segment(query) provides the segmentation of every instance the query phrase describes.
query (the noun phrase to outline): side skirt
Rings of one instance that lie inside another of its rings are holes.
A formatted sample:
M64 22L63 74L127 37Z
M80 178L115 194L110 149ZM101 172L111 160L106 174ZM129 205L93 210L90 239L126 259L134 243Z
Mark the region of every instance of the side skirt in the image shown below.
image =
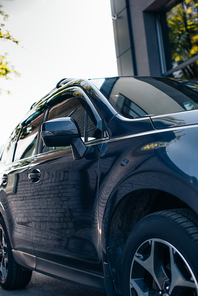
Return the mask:
M67 266L55 263L41 258L36 258L35 256L16 250L12 250L13 256L16 262L21 265L25 267L42 273L56 278L62 280L68 281L75 284L101 292L105 292L104 287L104 276L92 273L74 268Z
M36 264L36 257L33 255L28 254L21 251L16 250L12 249L12 253L15 260L18 264L29 269L34 270L35 270Z

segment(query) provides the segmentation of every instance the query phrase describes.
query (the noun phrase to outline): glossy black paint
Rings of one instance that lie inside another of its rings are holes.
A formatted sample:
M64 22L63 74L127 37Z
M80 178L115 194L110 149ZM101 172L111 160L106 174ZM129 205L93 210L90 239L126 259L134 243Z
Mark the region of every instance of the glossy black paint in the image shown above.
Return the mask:
M42 136L46 145L52 147L71 145L46 152L42 150L42 141L39 133L34 154L26 158L0 165L0 177L1 181L0 196L0 211L5 221L16 261L22 265L56 277L74 282L103 292L107 284L105 275L109 272L114 280L116 291L119 292L120 280L119 270L124 246L129 232L140 219L150 213L155 211L180 207L189 207L198 215L198 174L197 163L198 129L198 110L194 110L160 115L148 115L139 118L129 119L118 113L104 96L104 89L101 93L91 82L82 80L68 80L67 84L60 85L34 106L21 123L21 127L42 114ZM88 104L94 115L97 127L102 133L102 137L94 139L85 143L80 139L78 128L71 118L57 119L46 122L49 107L53 100L64 92L71 93L84 99ZM116 276L110 272L113 268L117 271ZM112 81L112 88L118 80L117 78ZM72 143L72 138L78 139Z
M74 122L72 118L68 117L66 118L61 118L50 120L42 124L41 131L41 136L46 146L51 147L66 146L70 145L71 141L71 139L75 138L80 137L80 134L77 127Z

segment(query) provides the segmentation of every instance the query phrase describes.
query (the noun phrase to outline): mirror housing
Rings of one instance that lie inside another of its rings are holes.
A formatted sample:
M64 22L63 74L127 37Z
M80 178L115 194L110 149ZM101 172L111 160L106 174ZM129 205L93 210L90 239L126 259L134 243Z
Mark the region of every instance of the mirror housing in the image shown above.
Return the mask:
M78 129L74 121L71 117L62 117L64 118L59 118L50 120L43 123L41 129L41 136L46 146L50 147L54 147L69 146L71 142L72 139L75 138L80 137L80 134Z
M76 159L81 159L84 155L87 149L84 143L81 139L80 137L80 133L74 121L71 117L62 117L64 118L59 118L47 121L42 124L41 129L41 136L46 146L51 147L58 147L67 146L71 145L72 149L73 158Z

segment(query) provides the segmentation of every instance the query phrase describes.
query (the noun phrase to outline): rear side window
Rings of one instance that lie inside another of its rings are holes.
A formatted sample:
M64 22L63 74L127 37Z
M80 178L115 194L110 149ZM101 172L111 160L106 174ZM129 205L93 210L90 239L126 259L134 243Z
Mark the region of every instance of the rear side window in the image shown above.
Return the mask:
M8 164L12 162L12 160L14 152L17 139L18 136L20 131L21 127L22 126L18 125L11 134L4 148L1 159L1 163L4 164Z
M14 161L15 159L15 161L29 157L35 154L37 141L38 133L39 135L40 126L43 117L43 113L41 113L41 114L32 120L24 126L20 134L19 139L17 143L15 155Z
M161 115L174 113L198 109L198 81L176 80L176 79L157 77L159 78L145 77L117 77L115 78L96 79L91 81L102 93L109 101L117 112L130 119L148 116Z

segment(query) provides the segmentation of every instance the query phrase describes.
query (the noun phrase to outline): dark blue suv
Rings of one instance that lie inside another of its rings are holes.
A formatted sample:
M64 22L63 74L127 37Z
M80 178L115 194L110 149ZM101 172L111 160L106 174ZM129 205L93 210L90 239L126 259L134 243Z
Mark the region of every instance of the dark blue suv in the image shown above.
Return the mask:
M107 296L118 295L130 296L151 295L181 295L193 296L198 295L198 163L197 159L198 143L198 82L163 78L139 77L115 77L91 80L62 79L51 92L34 105L12 132L1 156L0 172L0 284L5 289L23 288L29 283L33 270L97 290L105 292Z

